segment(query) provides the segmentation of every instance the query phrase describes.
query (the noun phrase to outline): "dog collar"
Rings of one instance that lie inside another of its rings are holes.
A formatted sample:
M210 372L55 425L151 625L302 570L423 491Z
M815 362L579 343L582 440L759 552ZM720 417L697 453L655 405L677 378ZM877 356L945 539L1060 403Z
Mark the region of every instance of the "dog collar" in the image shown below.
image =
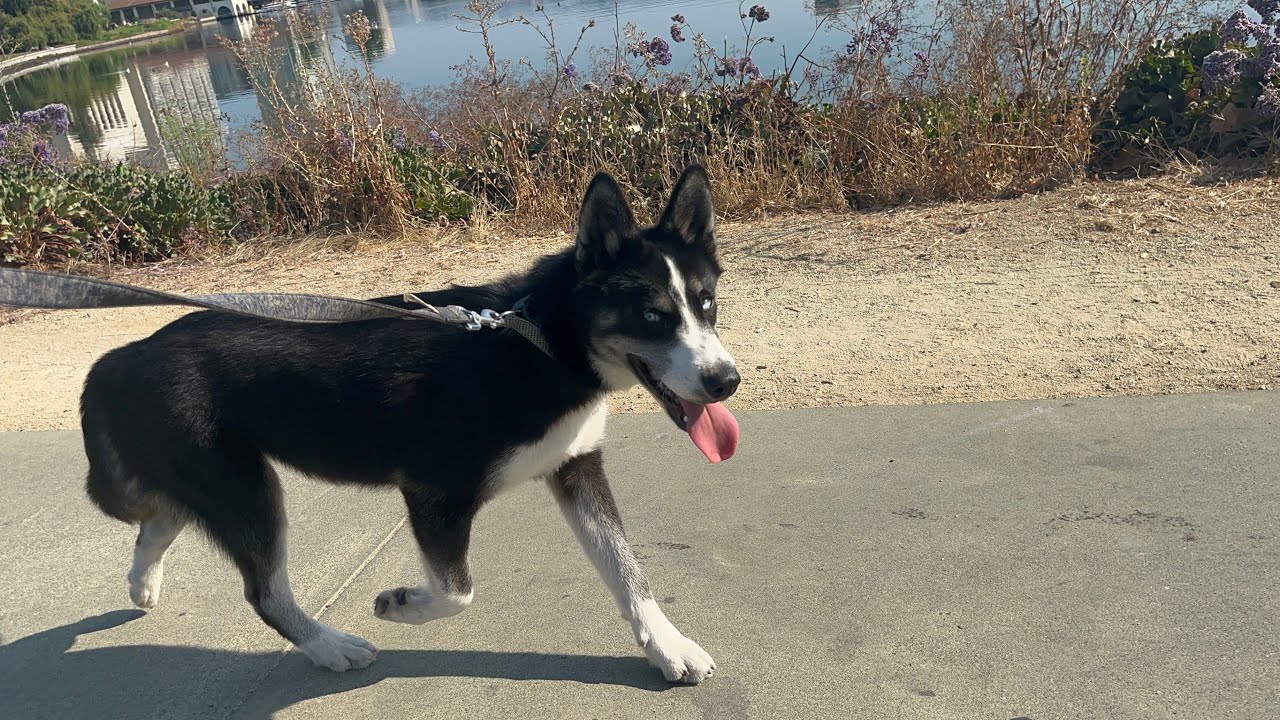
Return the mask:
M510 310L500 315L501 326L512 330L526 339L550 358L555 359L545 336L537 325L529 319L527 310L530 296L526 295L515 302Z

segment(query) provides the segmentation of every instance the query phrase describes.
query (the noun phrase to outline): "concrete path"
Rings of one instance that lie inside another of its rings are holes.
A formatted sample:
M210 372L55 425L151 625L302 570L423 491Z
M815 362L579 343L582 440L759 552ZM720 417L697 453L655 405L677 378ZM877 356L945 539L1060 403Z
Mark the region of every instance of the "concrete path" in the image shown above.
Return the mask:
M1272 718L1280 704L1280 392L1177 397L746 413L740 456L713 468L660 416L612 418L609 445L611 472L630 535L673 622L717 657L718 673L700 687L669 687L648 667L544 488L533 484L499 498L478 518L472 561L478 601L462 616L419 627L377 622L370 613L375 593L419 578L419 563L395 493L360 492L289 477L291 575L301 603L331 624L370 639L382 649L372 668L339 675L313 668L264 627L242 599L236 572L195 532L182 535L170 555L161 606L148 614L130 607L124 577L132 545L132 530L95 512L81 492L84 461L77 434L30 432L0 437L0 718L959 718L963 719Z

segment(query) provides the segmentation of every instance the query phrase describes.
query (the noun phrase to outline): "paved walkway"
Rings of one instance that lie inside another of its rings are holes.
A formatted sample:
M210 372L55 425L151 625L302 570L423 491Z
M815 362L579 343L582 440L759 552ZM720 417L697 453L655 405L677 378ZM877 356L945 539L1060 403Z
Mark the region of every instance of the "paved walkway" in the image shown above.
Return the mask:
M84 459L76 433L17 433L0 436L0 718L955 718L959 719L1270 718L1280 704L1280 392L1175 397L750 413L742 417L743 448L734 460L713 468L659 416L611 418L610 469L631 537L672 620L717 657L718 673L700 687L669 687L646 664L544 488L532 484L501 497L478 518L472 562L478 590L475 606L462 616L419 627L383 623L370 615L376 592L416 580L420 566L395 493L360 492L289 477L292 576L301 604L338 627L365 636L382 649L372 668L339 675L316 669L263 627L243 599L235 571L194 532L182 535L171 552L161 606L147 614L130 607L124 579L132 543L132 531L92 510L81 490Z

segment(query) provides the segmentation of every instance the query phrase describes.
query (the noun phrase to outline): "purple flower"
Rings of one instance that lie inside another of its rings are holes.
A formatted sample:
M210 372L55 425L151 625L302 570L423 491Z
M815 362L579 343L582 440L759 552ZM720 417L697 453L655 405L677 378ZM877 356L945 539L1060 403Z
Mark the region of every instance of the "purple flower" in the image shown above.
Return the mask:
M869 55L880 55L887 54L893 50L897 43L902 28L900 28L887 21L877 19L872 21L870 28L865 28L857 32L846 45L846 55L857 55L860 50Z
M57 153L55 149L48 141L43 138L37 138L32 147L32 154L35 164L39 164L47 166L53 166L57 160Z
M723 58L716 68L715 72L718 77L736 77L739 69L739 61L734 58Z
M681 14L676 14L671 17L671 20L675 23L680 24L684 24L686 21L685 17Z
M749 10L748 15L753 21L762 23L768 20L770 16L769 12L761 5L753 5Z
M921 52L917 51L913 53L915 59L912 70L907 79L914 79L922 81L927 80L930 75L931 65L928 56Z
M670 30L670 36L674 42L679 43L684 42L685 38L680 25L672 23Z
M1221 31L1221 42L1220 49L1225 48L1227 44L1247 44L1252 37L1263 38L1267 33L1267 27L1252 20L1242 10L1238 10L1223 24Z
M355 145L354 140L343 131L339 129L336 132L338 143L343 148L346 153L350 154L354 153Z
M1280 0L1247 0L1247 5L1257 12L1265 23L1269 25L1275 24L1277 20L1280 20Z
M752 79L759 78L761 73L759 68L749 56L741 58L739 62L739 72L744 79L750 78Z
M397 131L392 143L394 149L398 152L403 152L406 145L406 135L404 129L400 127Z
M1254 108L1258 115L1264 118L1273 119L1280 117L1280 86L1272 84L1263 90Z
M570 79L571 80L575 78L577 74L577 68L575 63L571 62L563 66L563 73L566 79Z
M1244 59L1241 64L1241 72L1248 77L1260 77L1265 83L1280 74L1280 37L1270 40L1260 48L1258 57Z
M1241 74L1240 63L1246 58L1241 51L1233 49L1215 51L1205 57L1202 67L1202 87L1206 92L1213 93L1233 85L1239 78Z
M430 143L439 149L445 149L447 146L441 135L438 131L432 130L427 133L427 138Z
M648 51L653 60L656 64L664 66L669 65L672 61L672 54L669 45L666 40L660 37L655 37L650 42L648 46Z
M19 120L22 125L35 126L50 123L57 135L65 134L70 126L70 114L66 105L59 103L45 105L40 109L22 113Z

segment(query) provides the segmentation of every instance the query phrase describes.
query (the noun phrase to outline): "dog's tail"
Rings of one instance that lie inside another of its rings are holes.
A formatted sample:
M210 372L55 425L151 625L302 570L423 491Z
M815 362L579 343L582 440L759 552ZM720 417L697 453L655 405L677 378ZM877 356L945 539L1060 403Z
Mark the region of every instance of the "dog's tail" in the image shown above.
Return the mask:
M120 426L119 409L112 406L111 356L115 353L109 353L94 364L87 377L81 399L81 419L84 447L89 463L86 485L87 495L107 515L128 523L137 523L151 516L155 511L153 499L142 491L137 477L131 473L122 460L111 428Z

